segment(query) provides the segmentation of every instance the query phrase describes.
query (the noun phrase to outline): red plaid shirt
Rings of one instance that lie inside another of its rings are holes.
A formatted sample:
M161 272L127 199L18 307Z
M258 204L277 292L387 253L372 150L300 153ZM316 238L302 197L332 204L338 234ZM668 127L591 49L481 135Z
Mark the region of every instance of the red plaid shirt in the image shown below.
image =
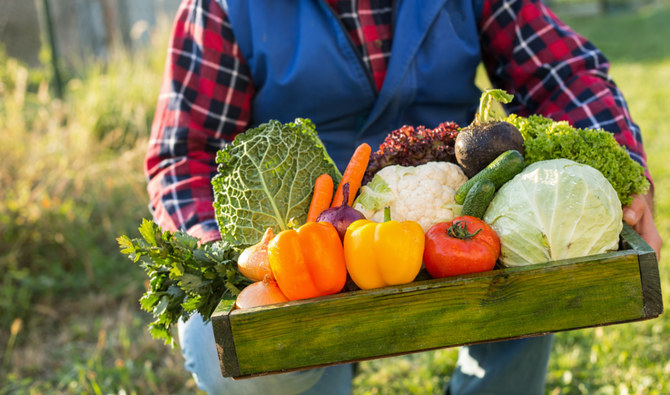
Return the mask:
M150 207L157 223L167 230L184 229L205 242L220 238L212 206L213 198L210 181L216 172L215 153L248 127L254 88L247 65L241 55L226 14L214 0L184 0L178 12L173 29L161 92L154 120L146 161ZM493 84L515 94L515 105L507 109L522 115L536 113L567 121L579 127L603 128L613 133L618 141L627 148L632 157L646 167L640 131L631 118L621 93L608 75L609 63L593 45L567 27L540 0L485 0L479 28L483 61ZM372 75L378 89L383 85L392 43L391 25L392 13L391 0L327 0L347 29Z

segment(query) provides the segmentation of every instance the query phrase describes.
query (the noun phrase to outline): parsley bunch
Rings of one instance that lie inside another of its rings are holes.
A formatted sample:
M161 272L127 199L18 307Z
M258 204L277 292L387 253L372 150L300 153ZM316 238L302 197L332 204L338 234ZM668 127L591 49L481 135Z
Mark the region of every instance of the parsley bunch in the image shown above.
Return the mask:
M154 320L149 326L150 332L154 338L164 340L166 344L175 345L170 326L180 319L187 319L196 311L208 320L220 302L232 306L235 297L250 281L240 274L237 268L237 259L242 250L222 241L198 245L199 240L183 231L172 232L164 231L154 222L144 219L139 229L141 238L132 239L124 235L117 239L123 253L145 270L150 280L149 288L140 299L141 308L153 314Z

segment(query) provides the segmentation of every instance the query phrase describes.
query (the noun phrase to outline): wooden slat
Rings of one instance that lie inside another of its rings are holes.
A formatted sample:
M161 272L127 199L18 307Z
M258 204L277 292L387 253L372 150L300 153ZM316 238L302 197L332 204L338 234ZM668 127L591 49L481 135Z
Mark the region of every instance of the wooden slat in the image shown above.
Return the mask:
M363 359L458 345L634 320L644 317L641 285L637 254L628 254L569 264L549 264L502 270L448 280L430 280L405 286L355 292L350 294L290 303L280 307L233 311L229 316L241 375L252 375L266 372Z
M347 293L271 306L232 311L224 306L213 315L212 319L223 375L230 377L243 377L467 344L530 336L552 332L647 319L660 315L663 311L659 273L655 253L630 227L624 226L620 251L594 256L443 279L415 282L407 285Z
M649 318L658 316L663 313L663 306L661 286L657 258L655 252L631 227L625 226L622 232L622 237L627 247L636 251L639 255L640 275L644 305L645 317Z
M642 286L642 291L644 304L645 318L651 318L656 317L663 313L663 305L659 271L655 253L640 255L640 271Z
M224 377L236 377L240 376L240 373L235 346L228 313L226 312L217 313L213 317L212 324L221 370Z
M645 318L649 318L656 317L663 313L663 305L659 271L655 253L651 252L640 256L640 272L642 287L642 291L644 303Z

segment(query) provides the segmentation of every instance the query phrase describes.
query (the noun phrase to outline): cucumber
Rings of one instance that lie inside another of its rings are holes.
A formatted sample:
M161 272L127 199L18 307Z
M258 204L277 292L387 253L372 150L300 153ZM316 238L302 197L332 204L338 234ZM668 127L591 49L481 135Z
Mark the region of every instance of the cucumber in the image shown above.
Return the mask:
M469 215L481 219L486 211L486 210L494 195L496 190L495 184L491 181L486 179L480 179L475 182L468 192L464 200L461 215Z
M522 154L515 150L508 150L499 155L496 159L462 185L456 192L455 197L455 202L462 205L469 191L477 181L484 179L491 181L495 186L496 190L512 178L517 174L522 171L525 166L525 161Z

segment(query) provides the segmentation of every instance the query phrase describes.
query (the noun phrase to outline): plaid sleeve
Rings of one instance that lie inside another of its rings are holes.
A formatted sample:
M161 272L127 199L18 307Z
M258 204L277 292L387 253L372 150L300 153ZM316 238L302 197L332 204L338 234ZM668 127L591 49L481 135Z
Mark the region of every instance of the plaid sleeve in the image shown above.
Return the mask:
M631 157L646 168L646 160L639 128L632 120L622 94L609 75L609 63L600 51L587 40L573 31L539 0L485 0L480 25L483 62L494 86L515 94L515 99L507 109L520 115L539 114L558 120L565 120L579 128L600 128L613 133L617 141L626 147Z
M151 210L155 221L166 230L182 229L206 242L220 238L212 206L213 196L210 179L216 174L216 152L246 128L249 121L250 103L254 92L248 69L241 56L226 14L213 0L184 0L177 13L171 36L161 90L153 123L145 164Z

